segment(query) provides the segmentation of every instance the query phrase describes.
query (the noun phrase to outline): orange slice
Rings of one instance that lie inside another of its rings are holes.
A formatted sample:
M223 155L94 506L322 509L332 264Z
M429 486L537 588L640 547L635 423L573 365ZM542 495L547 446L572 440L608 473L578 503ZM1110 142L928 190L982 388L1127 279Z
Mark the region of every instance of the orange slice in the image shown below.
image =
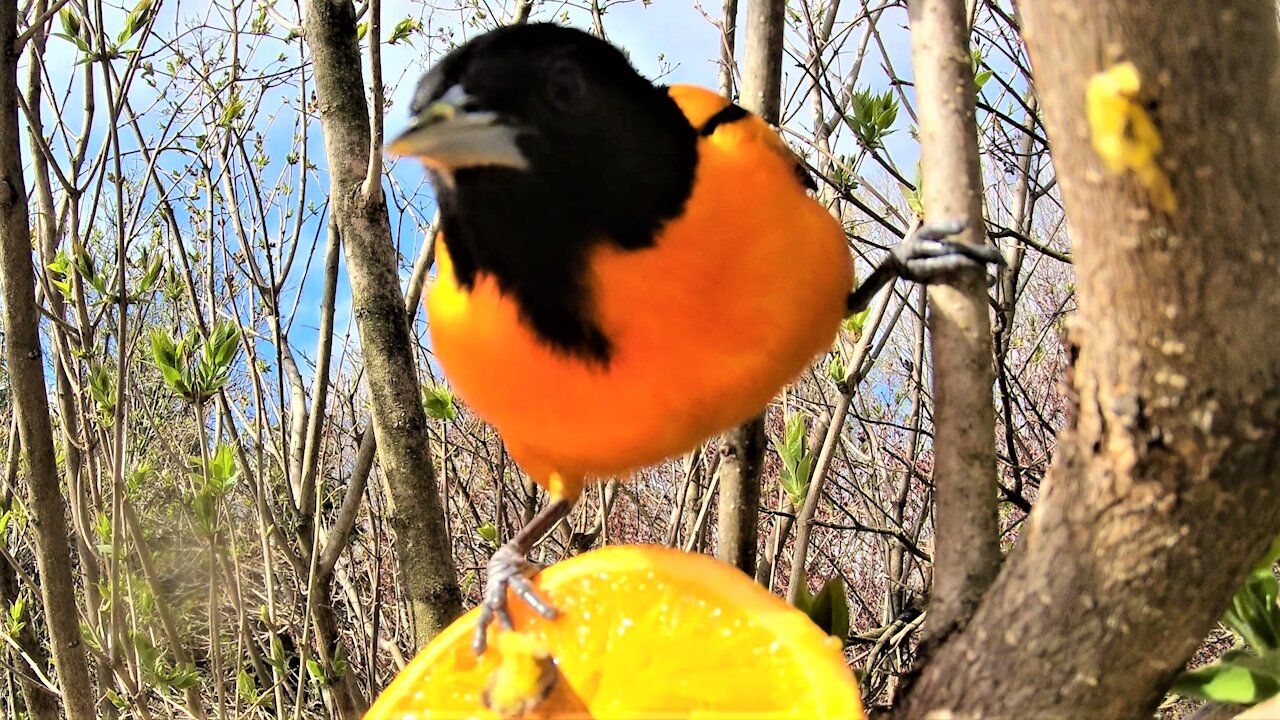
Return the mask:
M477 612L467 613L422 650L389 685L366 716L366 720L426 720L430 718L723 718L863 718L856 681L842 654L840 642L821 631L808 617L731 567L709 557L655 546L612 546L563 561L542 571L534 580L535 588L562 613L554 622L538 617L520 599L510 598L516 631L490 630L491 648L478 659L469 648Z

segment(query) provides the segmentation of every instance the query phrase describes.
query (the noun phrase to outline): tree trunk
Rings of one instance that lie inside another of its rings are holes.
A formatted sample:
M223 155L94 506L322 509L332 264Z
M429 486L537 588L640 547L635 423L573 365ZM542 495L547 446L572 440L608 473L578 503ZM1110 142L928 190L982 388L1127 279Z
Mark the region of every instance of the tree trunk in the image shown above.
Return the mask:
M740 101L742 106L774 125L779 121L781 100L783 47L786 3L779 0L748 0Z
M1019 543L967 627L934 653L902 705L901 717L922 718L932 713L992 717L1149 717L1167 687L1219 617L1241 581L1280 529L1280 285L1280 205L1264 199L1280 195L1277 25L1272 0L1190 0L1181 3L1129 0L1039 0L1021 3L1036 80L1074 240L1080 310L1070 329L1079 351L1073 381L1078 405ZM1109 116L1131 134L1148 112L1163 142L1154 166L1140 164L1140 150L1127 155L1139 173L1105 167L1092 145L1086 113L1086 82L1121 61L1133 62L1142 84L1135 100L1119 102Z
M426 420L415 368L386 205L381 192L380 163L371 164L371 158L380 151L381 138L372 132L356 29L355 8L350 0L307 0L304 31L314 62L316 89L332 187L330 214L342 239L373 408L373 419L381 465L390 486L401 592L408 603L416 644L423 645L461 613L461 598L449 539L444 532L443 508L430 460ZM383 108L373 108L380 118Z
M994 378L992 345L984 273L969 273L952 285L935 285L928 289L934 396L935 573L926 625L930 640L940 640L966 623L999 570L994 415L992 392ZM963 0L913 0L908 4L920 129L923 203L929 220L965 219L968 226L955 240L980 246L985 239L975 113L976 90L968 43L969 28Z
M717 557L737 567L752 577L756 575L761 477L766 442L763 414L732 430L722 438L718 510ZM771 123L777 123L780 113L782 46L785 0L748 0L746 25L747 29L742 77L741 105ZM733 27L732 20L726 19L726 33ZM724 46L733 48L731 39Z
M0 0L0 282L3 286L3 321L6 359L25 470L30 516L34 525L42 601L65 711L70 720L91 720L94 716L94 697L80 635L68 530L54 451L39 332L40 318L35 301L34 270L32 260L32 233L30 229L18 123L17 49L15 45L17 25L17 1Z

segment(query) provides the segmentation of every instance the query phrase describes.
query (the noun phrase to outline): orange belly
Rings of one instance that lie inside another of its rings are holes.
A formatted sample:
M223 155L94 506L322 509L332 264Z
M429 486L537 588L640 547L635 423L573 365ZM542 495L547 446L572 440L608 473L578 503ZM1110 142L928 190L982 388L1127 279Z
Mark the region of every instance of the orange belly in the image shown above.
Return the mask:
M557 473L572 484L583 478L612 476L677 455L760 412L817 354L831 348L852 282L852 264L841 227L795 180L788 158L776 151L777 137L758 119L728 124L700 141L697 178L684 214L664 227L653 248L627 252L602 244L591 255L589 283L598 325L614 345L609 366L596 367L550 350L519 320L516 308L491 277L481 273L469 292L457 286L446 244L439 239L437 279L428 298L429 327L435 354L457 393L475 412L498 429L516 461L541 484ZM672 93L695 125L726 102L709 92L681 87Z

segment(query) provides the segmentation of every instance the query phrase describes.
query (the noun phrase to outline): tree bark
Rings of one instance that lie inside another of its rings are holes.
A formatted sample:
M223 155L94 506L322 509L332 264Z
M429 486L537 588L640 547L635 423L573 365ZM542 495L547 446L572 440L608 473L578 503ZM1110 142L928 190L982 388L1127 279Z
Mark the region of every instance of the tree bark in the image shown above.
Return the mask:
M762 414L727 433L722 439L717 524L717 558L737 567L752 577L756 575L761 479L765 447L764 418ZM748 0L745 49L740 104L770 123L777 123L780 110L781 86L782 40L785 15L785 0ZM725 19L726 35L734 27L731 20ZM732 48L732 39L727 39L723 48ZM731 73L720 80L731 79Z
M718 470L720 487L718 501L716 557L734 566L754 577L758 552L758 523L765 436L763 416L759 416L730 431L723 436Z
M933 654L900 709L903 717L1149 717L1168 686L1225 608L1239 584L1280 528L1280 285L1280 205L1258 199L1280 196L1277 28L1272 0L1190 0L1181 3L1129 0L1039 0L1021 3L1039 93L1074 241L1079 310L1070 332L1078 348L1073 384L1078 404L1018 545L968 625ZM1129 132L1148 113L1164 144L1143 176L1105 167L1093 147L1086 112L1086 83L1121 60L1133 62L1142 83L1123 126ZM1167 176L1173 199L1160 193L1160 175Z
M42 602L49 633L51 650L67 717L73 720L91 720L94 716L94 696L80 635L68 530L54 450L48 401L45 390L43 357L39 334L40 318L35 301L34 270L32 260L32 234L29 223L18 120L17 47L17 1L0 0L0 282L3 286L3 320L6 358L29 495L29 509L35 532Z
M928 287L934 394L935 576L930 598L927 637L934 641L964 626L997 573L1001 559L998 539L994 415L992 392L994 382L993 353L984 274L969 273L953 284ZM968 44L969 29L964 0L912 0L909 5L912 53L919 113L924 207L929 220L965 219L968 225L955 240L980 246L985 239L975 112L976 91Z
M372 419L377 438L379 458L390 488L399 572L399 588L407 602L417 645L423 645L461 613L461 597L449 539L445 533L444 513L430 459L427 428L398 274L380 173L365 185L371 162L370 109L365 97L354 6L350 0L308 0L305 4L304 34L313 57L317 95L332 187L330 213L342 240L373 408Z
M783 47L786 3L779 0L748 0L742 74L741 101L742 106L769 122L776 124L780 117Z

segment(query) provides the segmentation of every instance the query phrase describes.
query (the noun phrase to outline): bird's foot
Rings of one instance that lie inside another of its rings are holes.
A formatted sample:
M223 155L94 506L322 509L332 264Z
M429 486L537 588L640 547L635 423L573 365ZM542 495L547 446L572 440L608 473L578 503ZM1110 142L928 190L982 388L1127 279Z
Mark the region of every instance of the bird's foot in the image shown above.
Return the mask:
M512 630L514 626L508 605L508 589L540 615L552 621L558 616L557 610L541 597L534 588L530 578L540 569L526 559L527 548L513 541L504 545L495 552L487 564L487 581L472 646L476 655L482 655L488 646L488 628L496 619L502 630Z
M954 220L923 225L912 235L889 250L898 276L911 281L929 284L947 283L966 272L981 271L989 264L1003 265L1005 260L997 248L957 242L945 239L962 231L966 225L963 221Z

